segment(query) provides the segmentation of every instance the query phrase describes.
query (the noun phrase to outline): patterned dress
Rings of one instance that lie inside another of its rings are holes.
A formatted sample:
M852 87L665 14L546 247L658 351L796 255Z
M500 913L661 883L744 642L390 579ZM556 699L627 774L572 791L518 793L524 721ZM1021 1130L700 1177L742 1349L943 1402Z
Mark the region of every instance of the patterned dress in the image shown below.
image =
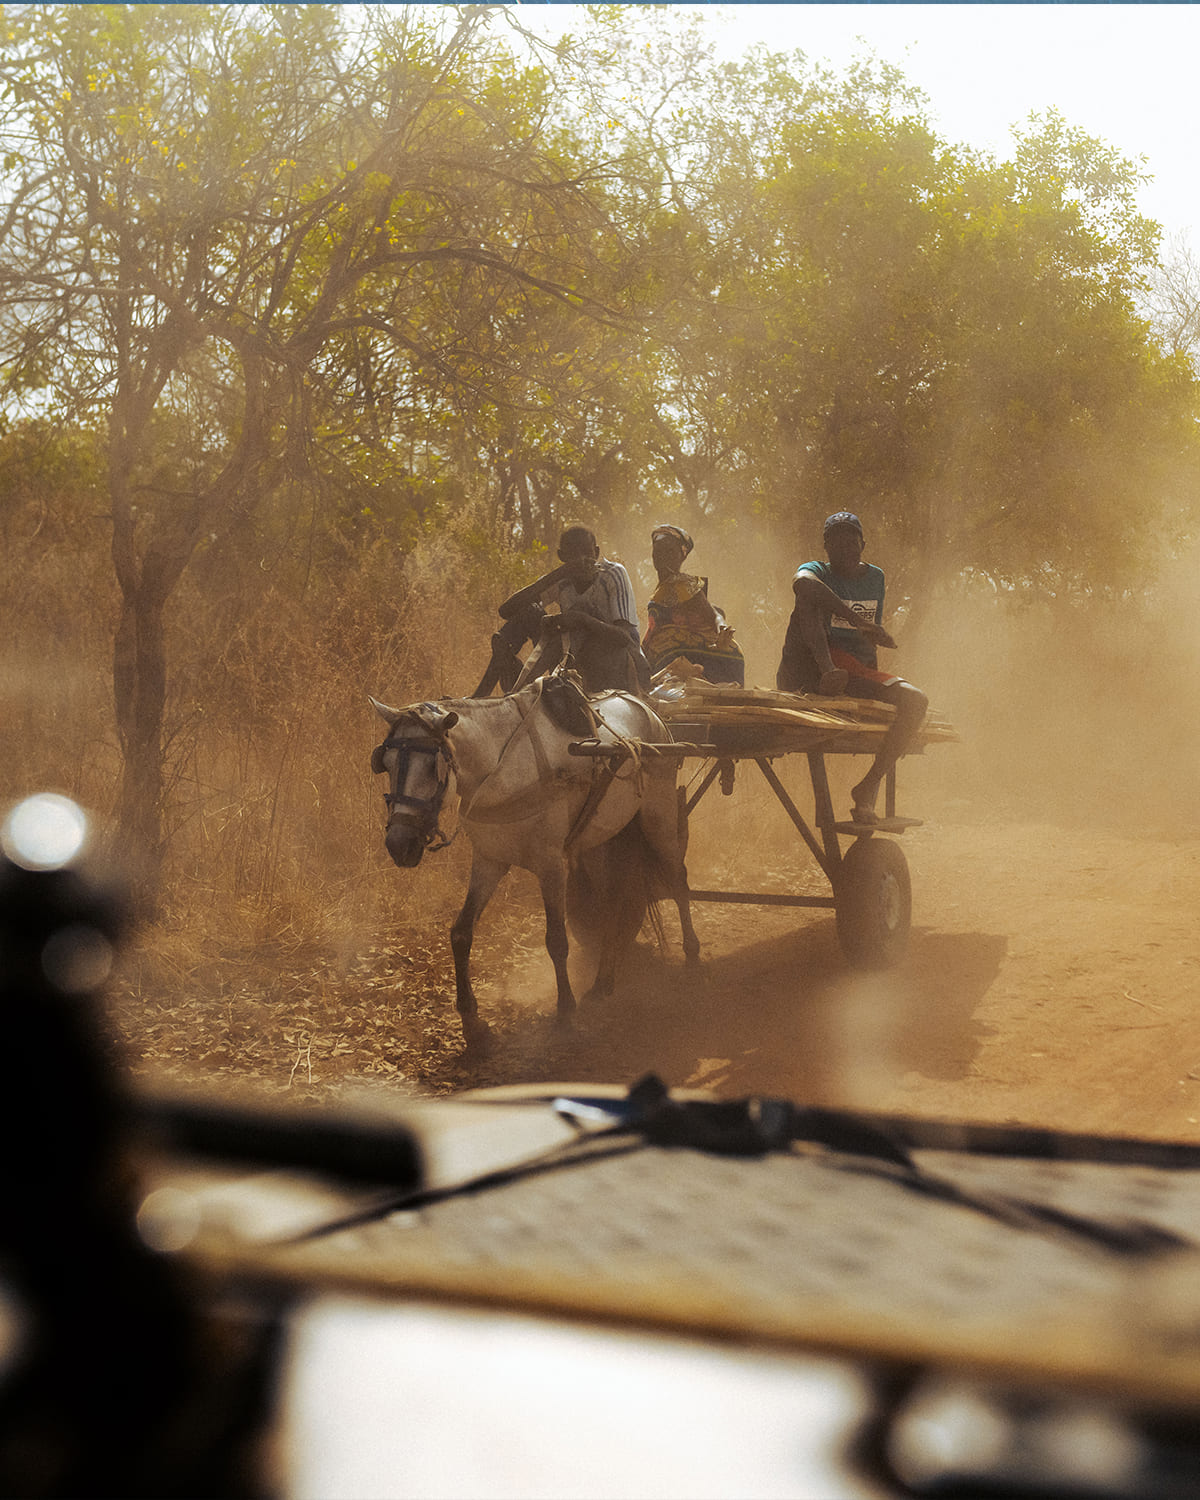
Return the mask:
M680 572L661 580L648 606L649 624L643 640L643 647L652 673L656 673L680 656L702 667L708 681L742 684L744 680L744 660L740 648L731 641L721 642L719 632L724 623L723 617L707 599L707 579Z

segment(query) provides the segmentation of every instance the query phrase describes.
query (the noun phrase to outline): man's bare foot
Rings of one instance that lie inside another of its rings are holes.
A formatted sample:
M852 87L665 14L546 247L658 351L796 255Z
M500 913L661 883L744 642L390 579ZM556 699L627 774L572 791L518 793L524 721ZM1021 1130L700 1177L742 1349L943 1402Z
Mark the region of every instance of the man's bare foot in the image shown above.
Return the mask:
M872 784L869 780L865 780L854 787L851 794L853 804L852 821L864 824L872 824L880 821L874 807L878 793L878 783Z
M835 668L823 674L820 679L817 691L824 696L840 696L844 691L848 683L849 675L848 670Z

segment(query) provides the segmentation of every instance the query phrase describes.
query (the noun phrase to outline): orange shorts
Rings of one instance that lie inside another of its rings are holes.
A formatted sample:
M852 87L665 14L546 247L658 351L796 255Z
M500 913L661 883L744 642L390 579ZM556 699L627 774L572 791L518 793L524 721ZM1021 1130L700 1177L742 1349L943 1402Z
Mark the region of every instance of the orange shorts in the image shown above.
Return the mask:
M830 646L830 656L834 667L846 670L851 677L874 683L880 686L890 686L903 680L895 674L889 674L867 666L851 654L839 648Z

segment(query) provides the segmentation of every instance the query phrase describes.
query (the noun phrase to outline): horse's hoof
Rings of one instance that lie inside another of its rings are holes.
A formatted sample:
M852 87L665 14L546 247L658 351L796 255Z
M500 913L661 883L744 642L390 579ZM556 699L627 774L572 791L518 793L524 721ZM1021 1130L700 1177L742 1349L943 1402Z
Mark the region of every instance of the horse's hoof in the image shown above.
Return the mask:
M572 1033L575 1029L575 1011L573 1009L568 1011L560 1011L555 1014L553 1025L556 1031L563 1034Z
M469 1057L484 1057L491 1051L491 1029L487 1022L479 1020L469 1022L463 1021L464 1046L464 1054Z

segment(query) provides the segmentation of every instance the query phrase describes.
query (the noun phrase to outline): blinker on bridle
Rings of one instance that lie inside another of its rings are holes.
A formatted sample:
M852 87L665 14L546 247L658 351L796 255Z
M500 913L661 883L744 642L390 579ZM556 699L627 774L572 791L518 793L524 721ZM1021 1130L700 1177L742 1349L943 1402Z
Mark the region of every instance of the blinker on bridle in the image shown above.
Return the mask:
M406 806L425 817L426 826L420 835L427 852L436 852L449 846L457 836L457 829L448 838L439 826L440 815L449 784L449 771L453 766L452 756L443 739L439 738L433 741L390 735L372 751L371 767L374 774L382 774L386 769L383 762L384 752L392 748L407 754L426 754L444 759L448 773L439 779L437 791L432 798L418 798L402 793L385 792L383 796L390 815L399 807ZM402 770L402 763L397 766L397 784Z

